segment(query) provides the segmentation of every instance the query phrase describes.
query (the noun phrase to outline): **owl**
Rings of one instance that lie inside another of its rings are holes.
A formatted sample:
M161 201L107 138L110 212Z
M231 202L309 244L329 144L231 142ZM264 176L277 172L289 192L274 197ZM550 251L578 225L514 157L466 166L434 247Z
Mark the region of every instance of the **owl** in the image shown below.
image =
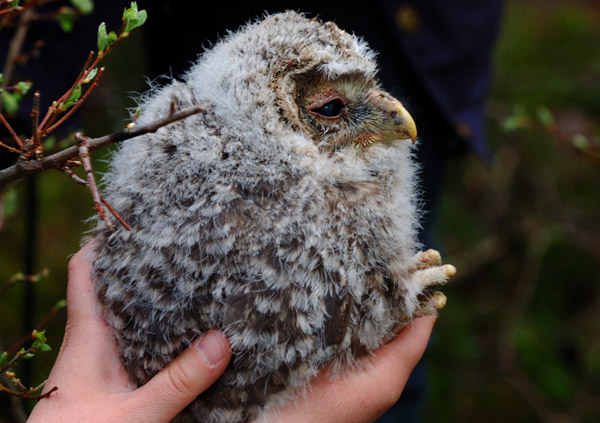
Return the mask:
M216 327L229 337L233 358L223 376L179 415L177 421L215 423L246 423L277 407L294 395L325 367L336 373L358 364L357 358L373 352L400 327L419 315L434 314L444 298L430 287L445 282L456 270L450 265L442 266L437 252L418 253L417 233L419 217L413 146L416 136L415 122L400 103L382 90L376 78L375 55L363 41L335 26L292 11L268 16L229 35L204 54L182 79L152 90L143 97L141 123L149 123L169 113L173 103L178 107L205 105L206 112L166 126L153 133L124 142L112 158L110 171L104 176L105 197L132 227L110 230L99 220L93 232L98 256L92 274L106 320L113 329L123 363L135 383L144 384L197 337Z

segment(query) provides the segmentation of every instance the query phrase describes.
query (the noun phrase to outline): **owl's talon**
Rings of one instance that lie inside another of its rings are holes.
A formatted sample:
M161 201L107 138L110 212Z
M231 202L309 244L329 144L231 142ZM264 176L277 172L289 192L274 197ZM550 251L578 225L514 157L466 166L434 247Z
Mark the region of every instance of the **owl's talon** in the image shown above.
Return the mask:
M456 275L457 270L454 265L448 264L443 266L442 266L448 278L450 278Z
M429 249L429 250L422 252L416 254L415 259L415 269L420 270L428 268L433 266L437 266L441 265L442 261L441 254L437 251L433 249Z
M429 301L431 304L435 309L436 310L440 310L444 308L447 302L447 297L442 293L443 292L437 291L430 297Z

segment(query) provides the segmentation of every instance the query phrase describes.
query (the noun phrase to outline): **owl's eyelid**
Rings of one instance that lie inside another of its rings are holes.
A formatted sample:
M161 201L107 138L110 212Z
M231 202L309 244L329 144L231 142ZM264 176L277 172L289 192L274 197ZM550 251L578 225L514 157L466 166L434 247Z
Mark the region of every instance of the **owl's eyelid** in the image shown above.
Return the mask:
M309 113L322 119L331 120L337 119L341 116L347 114L347 106L346 102L338 93L332 93L322 98L311 104L308 108ZM334 102L340 103L341 109L341 113L334 116L326 116L316 111Z
M323 107L329 103L333 101L337 101L341 102L344 108L347 107L347 104L343 97L336 93L332 92L321 97L310 105L309 110L314 110Z

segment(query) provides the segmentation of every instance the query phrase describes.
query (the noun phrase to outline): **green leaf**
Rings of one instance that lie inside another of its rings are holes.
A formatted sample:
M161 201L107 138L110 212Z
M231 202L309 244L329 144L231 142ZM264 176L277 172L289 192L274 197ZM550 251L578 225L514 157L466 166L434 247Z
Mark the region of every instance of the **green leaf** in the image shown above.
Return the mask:
M3 107L7 114L12 115L16 114L18 107L19 101L22 97L17 93L11 93L7 91L3 90L0 94L2 98Z
M571 140L572 144L578 149L580 150L584 150L588 149L590 145L590 141L589 140L585 135L581 134L575 134Z
M45 335L46 330L39 331L33 330L32 335L36 339L33 343L31 347L37 351L45 352L51 350L50 346L46 344L47 338Z
M62 299L58 301L57 302L54 306L55 311L56 310L60 310L66 307L66 300L64 299Z
M116 33L113 31L111 31L108 35L108 47L112 46L116 41L118 37Z
M98 48L98 55L101 57L103 54L118 38L116 33L112 31L108 34L106 30L106 25L103 21L99 26L98 31L98 38L97 42Z
M28 81L20 81L22 82L18 82L16 86L16 89L19 94L23 95L27 94L32 85L32 83Z
M93 11L94 7L94 4L92 0L71 0L71 4L76 8L83 14L89 14Z
M65 32L69 32L73 30L74 22L77 16L76 12L72 8L66 7L61 7L56 17L62 30Z
M38 351L45 352L51 351L52 349L49 345L44 343L45 344L40 344L39 348L36 348Z
M59 109L62 108L66 109L72 106L78 101L81 96L82 90L81 84L78 84L73 90L70 94L65 103L61 103L59 106Z
M553 113L550 110L550 109L544 106L541 106L537 108L536 112L538 119L542 125L546 128L550 128L550 127L554 126L555 122Z
M501 125L502 129L506 132L512 132L518 129L522 129L527 127L530 122L530 120L526 110L522 105L517 104L513 107L513 111L511 115L506 118L502 120Z
M0 83L2 83L4 79L4 76L1 72L0 74Z
M8 362L8 354L5 350L0 356L0 367L4 367Z
M106 25L103 21L99 26L98 31L97 43L98 47L99 54L100 54L104 51L105 51L108 46L108 35L106 31Z
M12 4L11 2L11 7L13 8L18 6L19 2L19 0L13 0Z
M28 353L24 355L23 354L22 359L27 360L28 360L34 357L36 355L33 353Z
M35 330L32 332L32 336L34 336L37 342L38 341L44 343L47 339L45 335L46 330L45 329L40 331Z
M98 69L97 68L93 68L95 69L91 70L83 82L84 83L88 83L92 81L95 77L98 71Z
M147 12L144 10L138 11L137 3L132 1L130 9L125 9L123 15L122 19L125 24L124 33L128 33L134 29L143 25L147 18Z

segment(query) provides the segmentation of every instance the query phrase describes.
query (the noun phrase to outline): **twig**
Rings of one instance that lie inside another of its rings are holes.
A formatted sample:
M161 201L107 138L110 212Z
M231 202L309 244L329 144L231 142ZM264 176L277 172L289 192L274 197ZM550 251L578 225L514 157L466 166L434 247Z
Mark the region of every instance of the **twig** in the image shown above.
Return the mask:
M16 149L5 144L1 142L0 141L0 146L1 146L8 149L10 151L17 154L20 154L20 150Z
M102 219L106 224L108 228L112 231L114 228L102 206L102 202L99 191L96 184L91 163L88 142L89 138L84 136L79 133L75 133L74 136L77 142L77 146L79 153L86 175L89 189L92 195L94 202L94 207Z
M23 149L23 143L12 127L5 118L3 114L0 111L0 120L7 130L8 130L16 144L19 146L19 150L16 151L20 153ZM10 149L13 147L11 147L6 146Z
M7 362L4 366L0 367L0 373L4 372L13 367L16 362L24 356L33 352L33 350L30 346L27 350L19 351L15 353L11 353L12 347L9 351L9 355L14 354L14 355L11 360ZM31 339L31 336L28 336L28 339Z
M60 307L56 306L61 302L58 302L42 319L36 326L33 330L40 331L65 307ZM8 349L7 352L9 356L14 355L25 344L32 339L31 333L30 333L23 336Z
M0 170L0 188L11 182L48 169L61 169L67 161L78 156L79 152L77 146L72 146L50 156L37 160L24 160L6 169ZM88 144L89 153L101 147L120 142L142 135L155 132L159 129L169 124L186 118L192 115L206 112L207 108L202 105L197 105L179 111L149 124L135 127L132 129L125 129L118 132L94 139L89 139Z
M14 36L10 44L8 53L3 71L4 76L4 80L1 86L2 88L9 85L13 74L16 62L16 57L19 55L24 43L34 12L33 8L29 6L23 13L19 22Z
M129 231L131 231L131 227L118 213L105 199L100 193L100 199L102 203L121 224ZM77 175L67 166L64 167L59 170L64 173L68 176L75 182L80 185L89 186L89 182L81 178Z
M39 400L45 398L49 396L53 393L58 390L58 387L54 387L47 392L43 394L37 395L31 395L32 392L35 392L35 390L30 390L20 391L12 390L0 384L0 391L8 394L26 399L35 400Z
M89 54L85 62L83 67L74 83L66 93L64 94L50 106L45 116L40 124L38 128L40 132L44 132L44 128L52 124L52 121L56 118L58 110L58 105L65 100L66 100L71 93L80 82L93 57L94 53L92 50Z
M40 148L41 146L40 135L38 129L39 109L40 93L36 92L34 95L34 104L31 112L32 124L32 147L36 157L37 158L41 157L42 152ZM28 152L24 152L25 154Z
M60 171L64 173L68 176L75 182L78 184L87 186L88 182L77 175L71 170L70 166L67 165L59 169Z
M45 268L36 274L25 275L20 272L16 274L10 279L2 285L0 285L0 294L6 289L10 287L19 282L25 282L36 283L39 279L48 277L48 270L49 269Z
M104 198L104 197L100 195L100 198L105 207L110 211L113 216L127 229L125 230L131 231L132 229L131 227L118 213Z
M23 11L23 7L19 6L16 7L3 10L0 11L0 16L7 14L19 12L19 13Z
M51 126L47 129L43 130L44 136L48 135L61 125L74 113L78 110L88 97L91 93L97 86L101 77L104 72L104 68L100 68L92 84L81 98L70 108L68 112L63 115L60 120Z
M121 32L115 41L104 51L99 52L96 56L95 60L91 63L94 53L93 51L90 52L86 61L80 73L73 84L67 92L65 93L56 101L52 105L49 109L40 126L40 132L45 135L50 132L44 129L51 125L53 120L55 119L59 112L58 105L66 100L76 88L79 85L83 83L83 82L97 66L101 60L107 56L120 41L124 38L125 22L123 22ZM58 123L52 126L52 130L59 125ZM100 75L100 70L96 80L97 81ZM92 90L96 87L91 87L88 91ZM60 123L64 122L64 118L62 118Z
M17 63L22 64L26 63L28 61L33 57L37 55L39 55L40 49L44 46L45 42L42 40L39 40L35 41L33 46L29 49L29 51L19 54L16 58ZM36 19L37 21L37 16Z

